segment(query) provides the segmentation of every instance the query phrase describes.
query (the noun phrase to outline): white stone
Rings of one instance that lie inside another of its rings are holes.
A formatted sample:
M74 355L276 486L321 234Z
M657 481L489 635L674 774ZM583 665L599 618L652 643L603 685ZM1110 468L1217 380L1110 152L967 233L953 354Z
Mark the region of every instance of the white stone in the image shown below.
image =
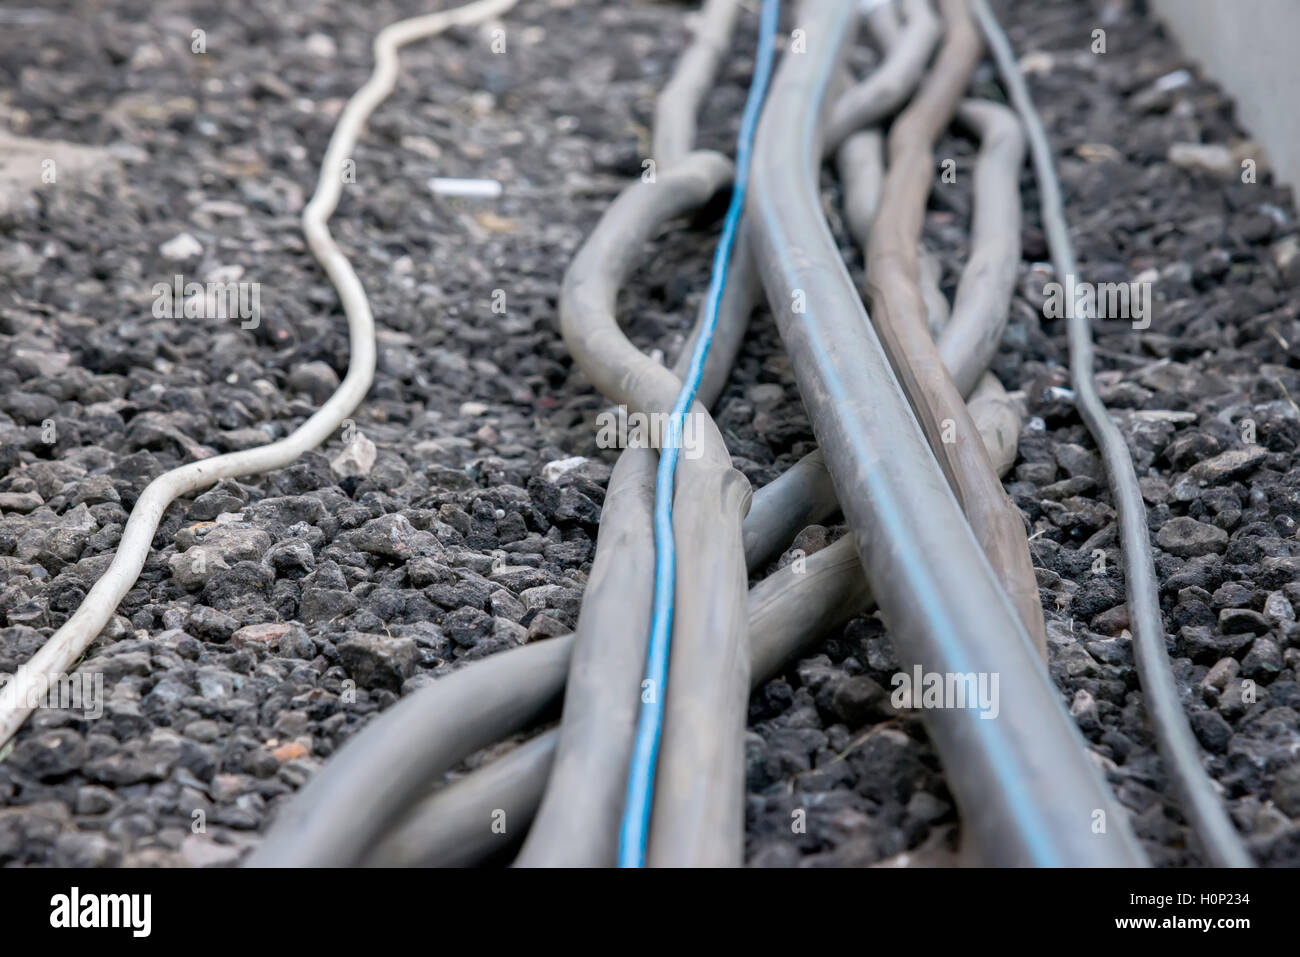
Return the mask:
M552 461L545 464L542 469L542 478L549 482L554 483L563 475L584 464L588 461L585 457L575 456Z
M202 255L203 247L195 237L188 233L182 233L158 247L160 254L168 260L177 261L192 259Z
M331 460L331 469L341 477L364 477L368 475L375 464L377 453L375 445L363 433L357 433L341 453Z
M330 36L318 32L310 35L306 38L305 47L308 53L315 57L326 59L335 58L337 50L335 42Z

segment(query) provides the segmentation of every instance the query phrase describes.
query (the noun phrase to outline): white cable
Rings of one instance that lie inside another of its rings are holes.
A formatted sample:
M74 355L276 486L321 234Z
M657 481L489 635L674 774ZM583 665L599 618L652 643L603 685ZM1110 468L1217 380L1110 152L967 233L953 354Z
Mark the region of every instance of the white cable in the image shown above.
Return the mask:
M125 594L135 584L147 558L151 542L165 509L179 496L207 486L223 478L242 476L283 467L324 441L357 406L372 385L376 351L372 312L359 278L331 236L326 224L340 197L344 167L369 115L394 89L398 68L397 49L413 41L438 34L453 26L469 26L497 17L515 6L518 0L478 0L463 6L394 23L382 30L373 41L375 67L369 79L350 99L340 117L325 154L314 195L302 212L302 225L309 247L337 290L348 322L350 345L349 369L338 389L322 407L289 436L267 445L193 462L162 474L147 486L130 515L112 563L74 613L0 691L0 748L14 735L47 692L52 678L68 671L107 624Z

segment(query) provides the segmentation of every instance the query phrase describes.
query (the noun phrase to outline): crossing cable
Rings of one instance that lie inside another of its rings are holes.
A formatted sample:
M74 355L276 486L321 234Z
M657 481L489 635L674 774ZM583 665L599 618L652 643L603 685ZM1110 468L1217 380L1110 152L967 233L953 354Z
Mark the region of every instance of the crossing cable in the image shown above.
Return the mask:
M760 109L770 76L780 0L764 0L753 76L738 136L735 180L718 247L715 252L711 282L709 289L707 318L696 341L689 370L671 413L657 469L654 518L656 547L654 602L642 700L628 781L627 802L620 827L619 866L640 868L644 863L659 741L662 727L672 618L675 560L672 521L673 482L685 416L694 401L712 337L737 228L744 205L749 158Z
M1094 349L1091 329L1092 307L1076 308L1068 321L1071 374L1077 408L1102 454L1110 488L1118 514L1127 599L1140 682L1162 760L1182 800L1182 807L1211 864L1220 867L1249 867L1252 863L1204 769L1187 719L1181 707L1166 644L1146 514L1134 465L1123 437L1112 420L1094 385ZM981 26L1010 99L1024 124L1039 188L1042 221L1058 280L1079 276L1069 235L1059 180L1054 169L1051 146L1007 36L985 0L972 0L972 9Z

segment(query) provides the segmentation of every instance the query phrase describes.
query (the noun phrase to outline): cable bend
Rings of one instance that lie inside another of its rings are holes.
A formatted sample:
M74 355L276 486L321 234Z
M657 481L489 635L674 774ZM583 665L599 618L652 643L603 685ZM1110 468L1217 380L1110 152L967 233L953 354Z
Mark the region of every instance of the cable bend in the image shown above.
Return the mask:
M67 672L101 632L142 571L163 512L178 497L221 480L281 468L324 441L358 405L372 384L376 358L373 316L361 281L329 233L327 221L337 206L342 186L341 167L356 143L367 118L395 87L399 47L458 25L478 23L509 11L518 0L480 0L460 7L395 23L380 31L374 42L375 66L370 78L347 103L328 145L313 196L302 212L302 225L310 250L337 289L348 322L350 357L348 370L337 391L310 418L286 437L266 445L186 464L163 474L149 483L131 512L113 560L74 613L0 691L0 747L15 734L47 691L53 677Z

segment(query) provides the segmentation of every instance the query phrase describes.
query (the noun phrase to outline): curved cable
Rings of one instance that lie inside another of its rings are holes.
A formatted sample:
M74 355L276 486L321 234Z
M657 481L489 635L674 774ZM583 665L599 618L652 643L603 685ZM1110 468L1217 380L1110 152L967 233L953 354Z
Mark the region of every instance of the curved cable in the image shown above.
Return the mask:
M1013 866L1057 864L1135 866L1145 862L1127 821L1086 752L1083 740L981 551L908 405L833 236L817 184L822 163L820 130L828 95L852 37L853 0L805 0L798 23L812 40L807 55L785 57L773 81L756 137L747 213L767 297L848 523L857 534L858 551L901 665L938 673L997 673L1010 693L1001 696L998 720L984 720L971 708L932 708L923 715L962 819L963 832L988 865ZM1096 834L1086 823L1098 808L1106 812L1107 834ZM796 313L793 290L804 292Z
M105 626L144 568L155 532L166 508L178 497L224 478L242 476L282 467L324 442L363 399L373 380L376 352L373 318L363 286L349 262L330 235L326 222L337 206L343 180L340 172L373 109L394 89L398 67L398 47L458 25L471 25L507 12L518 0L478 0L463 6L394 23L381 31L374 39L375 66L371 76L346 105L326 150L315 192L302 213L302 225L310 249L335 286L348 321L350 354L349 368L339 388L309 419L283 439L262 446L189 463L164 473L147 486L132 511L111 564L74 613L0 691L0 747L12 737L45 694L53 678L72 667Z
M641 707L639 711L634 750L628 780L627 801L620 827L619 867L640 867L644 863L655 768L662 724L672 616L675 561L672 525L673 481L685 415L694 400L713 333L732 249L742 210L748 178L748 163L759 112L771 73L779 0L764 0L753 76L738 135L736 170L733 190L714 258L708 297L708 314L693 351L690 368L669 419L657 471L654 513L656 549L654 604Z
M1096 391L1093 378L1092 308L1074 310L1068 325L1071 372L1077 407L1103 456L1110 487L1119 516L1121 547L1137 668L1160 755L1182 799L1182 808L1213 866L1249 867L1252 863L1204 769L1187 719L1181 708L1166 645L1146 515L1133 463L1125 442ZM1049 141L1008 39L985 0L972 0L972 7L985 36L1010 99L1025 126L1039 188L1042 221L1059 280L1078 275Z
M741 528L749 498L748 482L733 469L722 435L711 420L699 434L699 460L685 462L676 484L684 504L673 514L685 555L676 572L690 585L678 593L674 626L684 635L707 629L714 641L679 645L668 676L676 690L665 710L656 799L672 790L675 802L660 812L676 826L657 829L646 857L668 866L723 866L740 863L743 844L743 734L748 684L735 665L744 647L743 597L746 586ZM653 503L658 450L629 448L619 455L601 513L600 532L577 626L553 768L516 866L614 866L650 631L655 558ZM682 387L708 307L703 295L689 340L680 348L671 373L617 332L618 290L640 250L686 200L702 205L733 179L733 164L720 155L693 150L697 113L729 48L739 0L705 0L689 44L658 101L653 142L661 174L656 184L634 183L608 208L565 272L559 307L561 331L578 368L596 372L592 380L609 399L666 419ZM742 220L695 404L702 423L729 376L759 292ZM703 156L708 166L726 174L711 187L697 177L680 175L699 167ZM685 735L674 738L674 712L688 712ZM672 788L672 780L691 782L687 789ZM631 483L636 496L619 493Z

